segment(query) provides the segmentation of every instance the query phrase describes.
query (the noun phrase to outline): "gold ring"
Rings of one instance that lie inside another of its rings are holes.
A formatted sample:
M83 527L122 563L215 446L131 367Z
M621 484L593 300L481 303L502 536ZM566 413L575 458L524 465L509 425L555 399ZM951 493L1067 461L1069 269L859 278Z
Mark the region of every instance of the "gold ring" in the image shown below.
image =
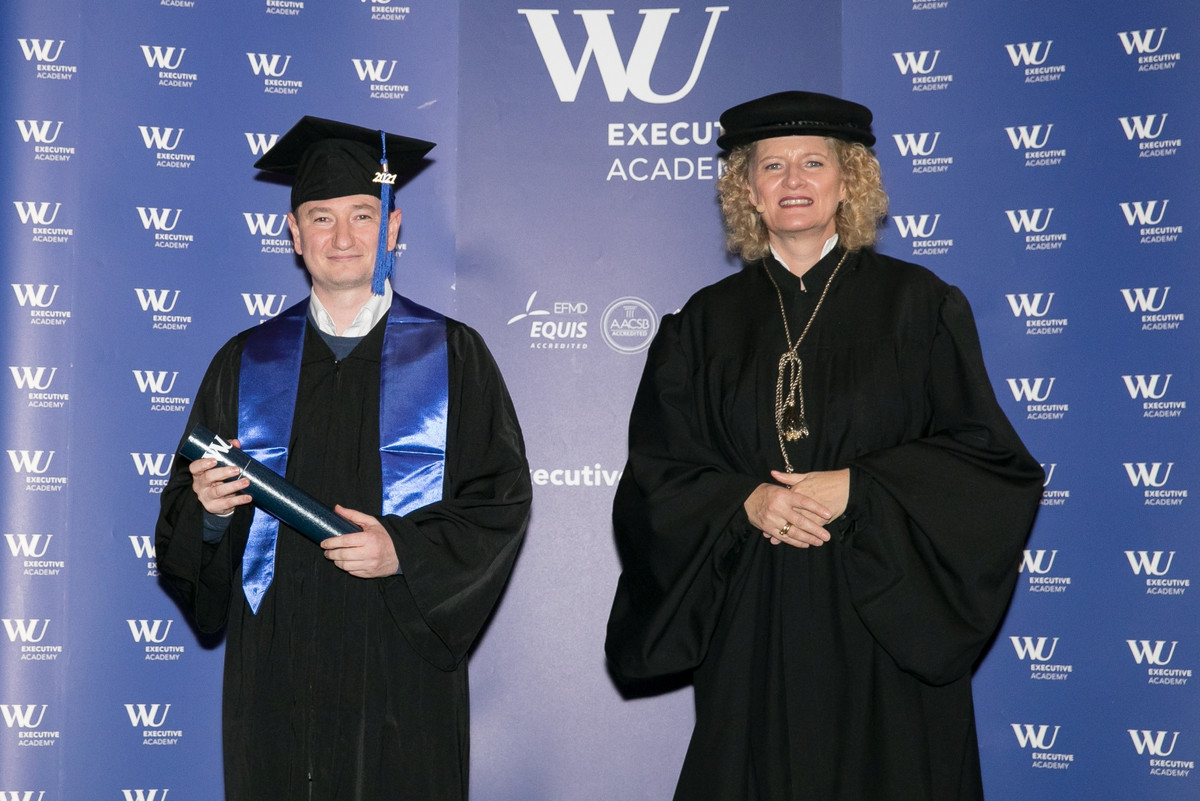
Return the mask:
M786 521L784 525L779 531L779 535L781 538L786 536L789 531L791 527L791 523Z

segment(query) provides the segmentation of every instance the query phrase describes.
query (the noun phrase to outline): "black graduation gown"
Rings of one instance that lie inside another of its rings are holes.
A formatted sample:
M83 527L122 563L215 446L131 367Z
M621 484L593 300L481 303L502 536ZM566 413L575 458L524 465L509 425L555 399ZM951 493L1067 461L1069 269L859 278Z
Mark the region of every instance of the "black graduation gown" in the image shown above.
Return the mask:
M395 545L403 575L365 581L337 569L313 542L281 524L277 542L275 575L256 616L250 611L241 589L241 560L252 514L250 506L240 507L219 546L202 544L202 509L193 491L185 459L177 459L164 495L156 533L157 565L205 632L226 628L223 716L226 797L248 801L319 799L466 801L469 743L467 652L495 605L519 549L528 515L531 487L520 429L502 377L479 335L464 325L447 320L449 407L443 500L398 517L381 518ZM383 320L339 363L309 321L286 472L287 478L316 498L379 516L383 505L378 426L381 346L385 324ZM188 426L199 421L226 438L236 436L240 358L247 331L233 338L214 358L200 388Z
M627 680L692 672L697 720L675 797L679 801L951 801L982 799L970 682L972 668L999 625L1017 579L1020 555L1041 495L1042 474L998 406L983 363L973 318L964 296L925 269L868 251L849 254L801 348L809 438L788 446L797 472L851 468L851 493L846 513L828 526L833 540L819 548L772 546L749 522L742 503L773 469L784 469L773 416L778 360L787 346L776 292L759 263L698 292L677 315L667 315L651 348L631 417L629 459L614 501L614 527L623 569L609 621L606 649L617 676ZM793 338L800 335L842 251L837 248L799 281L771 258L766 261L782 290Z

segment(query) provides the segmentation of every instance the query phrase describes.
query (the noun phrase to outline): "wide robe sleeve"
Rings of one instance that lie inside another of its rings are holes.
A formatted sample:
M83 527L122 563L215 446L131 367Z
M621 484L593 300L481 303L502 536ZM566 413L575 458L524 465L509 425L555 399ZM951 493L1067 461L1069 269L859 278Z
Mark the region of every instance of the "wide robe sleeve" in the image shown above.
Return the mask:
M931 351L927 392L931 418L926 437L854 458L842 564L855 608L874 638L902 668L935 685L952 682L969 671L996 630L1009 603L1017 579L1019 558L1037 509L1043 483L1042 467L1029 455L997 403L984 366L974 321L967 301L956 288L946 288Z

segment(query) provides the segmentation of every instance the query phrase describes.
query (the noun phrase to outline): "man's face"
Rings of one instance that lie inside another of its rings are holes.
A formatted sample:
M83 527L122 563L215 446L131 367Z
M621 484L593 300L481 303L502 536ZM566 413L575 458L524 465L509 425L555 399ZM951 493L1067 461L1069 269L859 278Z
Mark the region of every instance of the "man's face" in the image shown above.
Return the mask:
M296 253L302 256L315 288L323 293L370 289L376 256L380 219L380 199L371 195L361 194L303 203L287 217ZM388 248L394 248L399 229L400 211L393 211L388 226Z

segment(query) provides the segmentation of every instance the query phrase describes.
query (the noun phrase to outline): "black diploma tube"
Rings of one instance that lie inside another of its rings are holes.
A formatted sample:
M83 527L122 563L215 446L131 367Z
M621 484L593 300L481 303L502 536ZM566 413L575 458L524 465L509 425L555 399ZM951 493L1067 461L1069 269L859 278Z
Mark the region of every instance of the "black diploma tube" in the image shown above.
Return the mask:
M241 450L233 446L204 426L197 424L189 433L178 454L190 462L202 458L213 458L222 466L236 466L250 483L245 491L259 508L316 542L335 536L360 531L358 526L340 515Z

